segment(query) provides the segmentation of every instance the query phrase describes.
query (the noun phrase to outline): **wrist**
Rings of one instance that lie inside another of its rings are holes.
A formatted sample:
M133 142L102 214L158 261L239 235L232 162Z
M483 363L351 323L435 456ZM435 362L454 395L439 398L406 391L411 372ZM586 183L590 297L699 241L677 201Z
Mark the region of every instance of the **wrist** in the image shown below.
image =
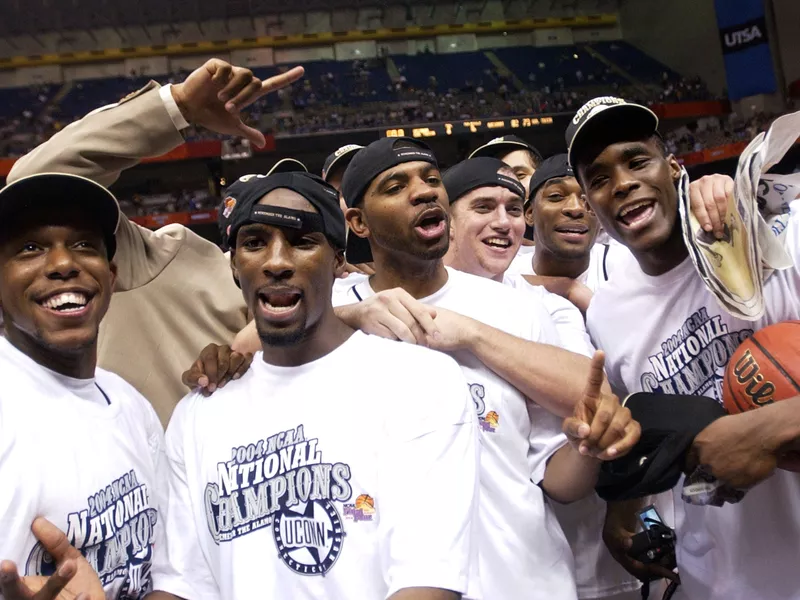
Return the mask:
M761 412L763 417L768 420L767 429L770 433L768 439L768 448L777 451L785 451L797 446L800 441L800 396L778 402L770 406L758 409L755 413Z
M183 97L182 90L182 83L177 84L170 85L170 92L182 116L188 123L192 122L190 111Z

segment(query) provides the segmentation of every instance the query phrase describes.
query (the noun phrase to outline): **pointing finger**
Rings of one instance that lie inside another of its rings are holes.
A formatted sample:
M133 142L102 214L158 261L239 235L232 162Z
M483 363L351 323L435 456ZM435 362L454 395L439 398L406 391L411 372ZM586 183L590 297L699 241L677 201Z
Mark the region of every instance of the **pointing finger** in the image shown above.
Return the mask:
M591 360L587 382L584 392L584 398L595 401L600 398L603 384L605 379L604 368L605 356L603 352L598 350L594 354Z

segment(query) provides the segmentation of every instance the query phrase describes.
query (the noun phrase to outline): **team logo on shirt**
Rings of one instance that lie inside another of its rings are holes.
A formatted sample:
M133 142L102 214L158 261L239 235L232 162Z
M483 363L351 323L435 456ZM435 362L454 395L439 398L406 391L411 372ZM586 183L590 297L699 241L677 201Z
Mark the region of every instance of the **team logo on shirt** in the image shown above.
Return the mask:
M754 332L751 328L731 332L720 316L709 316L706 308L701 308L690 316L676 333L661 343L661 351L649 357L651 370L643 372L640 379L642 391L669 394L685 394L710 396L721 402L722 396L722 381L725 368L737 347Z
M245 446L233 448L230 460L217 464L217 481L207 484L205 492L206 517L211 535L217 544L227 542L267 527L271 528L279 556L285 565L300 575L326 575L340 555L345 535L341 516L335 502L346 503L352 496L350 468L348 464L324 462L317 438L306 439L303 424L295 428Z
M480 384L474 383L469 385L469 392L475 406L481 431L492 433L495 432L499 425L500 417L498 413L494 410L487 412L485 401L485 387Z
M103 586L108 586L118 579L123 579L121 590L116 597L126 600L139 600L152 590L151 569L152 548L158 516L157 510L150 507L149 492L146 485L138 481L135 471L131 471L88 498L88 508L69 514L67 518L67 537L70 543L78 549L97 573ZM27 562L26 574L30 576L49 576L55 573L56 567L53 559L40 543L33 548Z
M354 504L344 504L344 516L346 520L350 520L355 522L366 521L372 521L376 512L374 500L369 494L360 494L357 498Z

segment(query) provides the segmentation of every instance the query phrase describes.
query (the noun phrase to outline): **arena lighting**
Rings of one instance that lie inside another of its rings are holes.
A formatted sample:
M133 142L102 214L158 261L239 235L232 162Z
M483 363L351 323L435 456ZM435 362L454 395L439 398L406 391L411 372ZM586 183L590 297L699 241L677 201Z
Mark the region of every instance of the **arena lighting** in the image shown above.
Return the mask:
M441 136L449 136L467 133L469 134L508 129L525 129L553 125L553 118L548 116L521 116L496 119L477 119L430 124L423 124L385 129L382 133L384 137L402 137L427 138Z

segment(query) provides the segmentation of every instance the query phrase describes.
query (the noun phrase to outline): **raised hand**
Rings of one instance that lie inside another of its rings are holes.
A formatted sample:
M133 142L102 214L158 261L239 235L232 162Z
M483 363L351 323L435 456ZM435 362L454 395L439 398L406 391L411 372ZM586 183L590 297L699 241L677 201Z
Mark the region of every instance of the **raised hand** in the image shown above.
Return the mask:
M690 183L690 199L691 211L704 231L711 233L718 239L724 238L724 227L729 208L729 203L735 206L734 201L734 180L727 175L713 174L701 178Z
M595 457L600 460L612 460L627 454L639 440L641 430L638 422L632 419L630 411L622 406L615 395L603 391L604 375L604 352L596 351L592 359L588 379L583 395L576 404L573 416L564 420L563 430L573 447L583 455Z
M302 77L304 73L303 67L295 67L286 72L263 81L253 75L249 69L233 66L219 59L211 59L202 66L190 74L184 82L171 86L172 95L185 119L190 123L200 125L218 133L244 137L259 147L263 147L266 142L264 135L259 131L245 124L242 120L241 111L266 94L288 86Z
M105 600L105 592L96 573L78 550L71 545L63 532L44 518L37 518L32 525L32 531L44 548L51 554L57 566L57 572L50 577L34 576L20 577L15 564L8 560L0 562L0 594L7 600Z
M191 389L200 389L204 396L208 396L216 390L223 387L230 381L240 378L249 368L252 362L253 354L233 351L230 346L225 345L221 346L213 343L205 347L198 358L189 370L185 371L182 376L182 382Z

